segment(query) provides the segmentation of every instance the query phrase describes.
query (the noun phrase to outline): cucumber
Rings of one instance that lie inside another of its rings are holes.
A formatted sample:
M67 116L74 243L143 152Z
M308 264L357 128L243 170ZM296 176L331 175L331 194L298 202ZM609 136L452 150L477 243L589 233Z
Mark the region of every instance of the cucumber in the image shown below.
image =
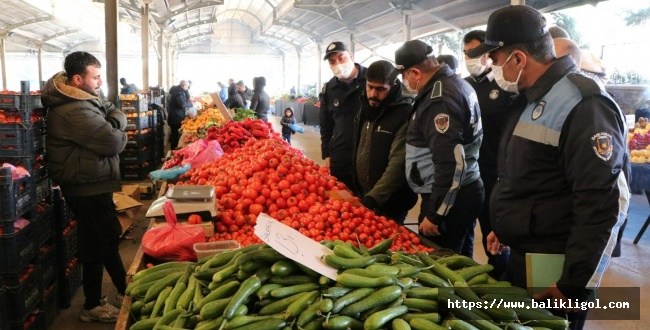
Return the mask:
M245 253L236 260L235 263L238 266L246 262L251 260L268 264L272 264L278 261L283 260L287 260L287 258L283 255L277 251L273 249L258 249L260 250L255 250Z
M431 300L419 298L407 298L403 300L403 305L407 306L410 310L415 311L419 311L425 313L438 312L438 302L435 300Z
M353 316L360 313L372 308L380 305L389 303L398 298L402 295L402 288L399 286L389 286L378 290L374 292L368 296L359 301L352 304L340 310L339 314L346 316Z
M209 260L201 266L200 271L204 271L208 269L213 268L220 267L225 265L234 259L234 256L239 253L244 253L238 249L236 250L231 250L225 251L215 255Z
M365 330L376 330L381 328L393 319L407 313L409 309L406 305L402 305L400 306L392 307L375 313L371 315L365 320L363 325Z
M296 273L299 269L294 261L290 260L286 259L288 260L281 260L274 263L271 267L271 273L275 276L287 276Z
M434 323L438 323L441 321L441 317L439 313L408 313L401 317L406 321L409 322L414 319L416 318L423 319L430 321Z
M172 323L185 311L181 309L175 309L173 310L168 312L162 315L158 320L154 326L154 328L157 328L161 326L169 326L171 322Z
M368 249L368 253L371 255L381 254L385 253L389 250L392 245L393 241L393 238L398 235L396 233L393 237L387 238L376 244L372 247Z
M205 296L198 303L194 305L193 312L196 314L200 313L200 312L205 305L213 301L224 298L232 296L240 287L240 283L235 281L236 282L230 282L226 284L219 287Z
M402 319L396 318L391 322L392 329L395 330L411 330L411 328L408 322Z
M479 330L479 329L465 321L457 319L449 319L448 322L449 325L452 330Z
M272 277L271 267L261 267L255 272L255 276L256 276L264 283L269 279Z
M243 269L239 269L236 274L236 276L237 280L242 281L246 280L248 278L254 274L251 271L250 273L242 270Z
M284 287L283 286L279 284L275 284L269 283L270 284L265 284L260 287L256 293L256 294L260 300L270 297L271 295L270 296L271 291L280 288Z
M225 310L223 315L226 320L230 320L234 315L235 311L243 302L246 299L257 291L261 286L261 282L259 278L255 276L251 276L251 277L243 282L237 291L233 296L231 300Z
M409 298L419 298L433 300L437 300L438 298L438 292L439 292L438 288L420 287L418 288L412 288L406 291L406 296Z
M346 258L340 257L334 254L330 254L323 257L323 259L328 265L337 269L363 268L367 267L375 262L376 258L375 256L364 256L356 258Z
M141 313L141 311L144 306L145 305L143 300L138 300L133 302L132 302L130 307L129 308L129 312L133 317L137 319L140 315Z
M299 284L291 286L278 288L271 291L270 293L271 297L278 298L282 298L293 295L297 293L306 292L316 290L319 288L319 284L315 283L305 283L303 284Z
M326 289L323 293L324 297L335 298L339 298L353 290L353 288L345 287L331 287Z
M212 282L219 283L223 282L225 279L231 275L236 274L239 269L239 266L233 263L214 274L212 278Z
M197 280L194 276L190 276L188 282L188 284L186 290L182 293L177 302L176 307L176 308L180 308L186 310L190 309L189 308L190 302L191 302L194 295L194 291L197 284Z
M481 274L476 276L475 276L466 281L468 282L467 283L470 287L479 284L483 284L488 282L489 276L488 274Z
M398 282L395 277L391 277L385 276L377 278L371 278L350 274L341 274L337 276L336 281L341 285L349 287L360 288L364 287L366 288L381 287L385 286L394 285Z
M220 328L224 323L225 321L223 317L219 317L213 320L199 322L194 329L195 330L216 330Z
M420 259L426 266L433 266L429 269L436 275L444 280L449 281L447 282L453 283L457 282L466 283L465 279L455 272L454 271L439 263L435 260L425 253L419 253Z
M410 320L409 324L413 330L446 330L448 329L435 323L429 320L421 318L415 318L411 320Z
M315 302L320 295L319 290L314 291L307 293L309 294L304 295L295 301L290 304L287 308L285 315L285 319L290 319L295 317L299 315L309 306Z
M306 324L302 327L302 330L319 330L323 329L322 320L318 319L314 319Z
M177 261L175 262L168 262L157 265L147 269L142 270L135 274L132 278L133 281L137 281L146 276L150 274L155 273L162 271L166 269L175 268L181 268L183 271L188 264L189 264L195 267L199 264L188 262L183 262Z
M177 305L178 301L179 300L181 295L186 291L187 287L185 283L177 283L172 290L165 305L163 312L163 316L173 310L177 309Z
M474 285L474 287L482 287L480 288L487 287L487 288L494 287L511 287L512 285L510 282L506 281L492 281L492 283L489 279L491 278L488 278L488 282Z
M430 287L451 287L451 284L447 281L436 275L424 272L421 272L415 276L416 281L417 281L426 285Z
M466 281L477 275L486 274L492 271L494 268L493 266L489 264L484 264L486 265L480 265L468 267L457 271L456 272Z
M263 320L252 323L235 328L231 330L279 330L283 328L286 324L285 320L281 319L273 318Z
M325 276L320 276L318 279L318 284L322 287L324 287L329 286L332 281L331 279Z
M266 265L265 264L251 260L250 260L240 265L239 270L242 271L249 273L253 273L254 272L258 269Z
M152 301L150 302L145 304L142 308L140 312L141 316L150 316L156 301Z
M274 276L268 279L269 283L278 284L289 286L300 284L309 283L318 283L318 278L311 277L306 275L290 275L288 276L278 277Z
M203 305L199 312L195 313L200 315L201 320L213 320L217 318L222 315L226 307L229 303L233 297L227 297L225 298L217 299L209 302Z
M340 244L335 246L334 245L333 251L335 255L344 258L357 258L362 257L362 255L358 253L348 245L346 244Z
M154 317L156 318L151 318L138 321L132 325L129 329L132 330L152 330L153 328L160 318L161 317Z
M363 330L364 327L362 322L354 318L346 316L342 316L338 316L330 317L323 322L322 325L325 329L332 330L348 330L346 329L355 330Z
M466 267L470 267L480 265L474 260L466 256L460 255L454 255L452 256L443 257L437 260L439 263L443 264L452 270L461 269Z
M343 271L343 274L350 274L367 277L374 278L376 278L386 276L386 273L381 273L367 269L359 268L351 268L353 269L348 269Z
M399 271L397 275L395 275L399 278L404 277L408 277L413 276L419 274L422 269L421 267L413 266L408 265L410 266L399 266Z
M373 288L360 288L346 294L340 298L335 301L333 305L332 312L338 314L343 308L356 302L372 294L376 290Z
M281 314L276 314L278 315L256 316L248 315L244 315L236 316L225 324L224 330L228 330L243 326L249 324L269 319L274 318L282 319L285 317Z
M306 310L299 314L296 323L298 327L301 327L309 322L318 316L331 311L333 307L333 303L331 299L324 299L319 302L315 302L306 309Z
M180 272L176 272L166 276L157 282L147 290L146 294L144 298L144 302L146 303L157 299L161 293L165 288L170 287L170 292L172 287L184 273Z
M146 283L140 284L132 288L131 293L130 292L131 297L141 299L139 298L144 298L147 292L151 287L157 283L157 281L152 281Z
M415 282L412 278L408 277L402 277L401 279L400 277L397 284L403 288L405 290L409 289L412 287Z
M400 267L383 264L375 263L365 268L370 271L371 271L385 275L393 276L397 276L400 271Z
M426 265L420 260L415 259L408 256L404 253L403 252L399 252L392 255L391 258L392 263L398 263L400 262L405 263L409 265L421 267L427 266L429 265Z
M163 269L157 272L150 273L136 281L131 282L127 287L125 293L127 295L131 295L132 290L137 287L144 284L161 279L170 274L174 273L183 272L186 266L181 267L177 267L173 268Z
M165 287L157 298L153 309L151 314L150 317L157 317L161 315L159 315L163 310L164 304L167 298L171 292L172 291L172 287Z
M304 293L299 293L276 301L269 304L263 307L258 311L258 315L269 315L281 313L286 311L288 306L292 303L297 300L304 295L309 294L306 292L302 292Z

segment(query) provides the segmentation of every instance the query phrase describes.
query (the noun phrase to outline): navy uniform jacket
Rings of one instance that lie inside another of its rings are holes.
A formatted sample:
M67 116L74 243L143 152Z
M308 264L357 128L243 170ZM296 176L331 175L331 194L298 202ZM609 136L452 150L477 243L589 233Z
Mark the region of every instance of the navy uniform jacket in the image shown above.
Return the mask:
M499 150L498 179L491 197L492 227L500 242L511 247L513 254L538 253L565 253L564 269L557 286L564 295L572 299L584 298L588 289L597 287L609 262L619 228L626 216L629 200L628 177L630 166L627 152L625 120L617 105L595 82L575 70L575 64L568 55L556 61L529 89L518 95L507 111L508 118ZM525 269L517 272L525 274Z
M416 97L407 131L406 144L406 175L413 192L431 195L426 216L434 224L440 224L454 205L455 197L459 189L481 179L477 162L482 136L480 110L475 91L468 83L458 76L447 66L442 66L440 70L423 86ZM460 207L472 207L466 205Z

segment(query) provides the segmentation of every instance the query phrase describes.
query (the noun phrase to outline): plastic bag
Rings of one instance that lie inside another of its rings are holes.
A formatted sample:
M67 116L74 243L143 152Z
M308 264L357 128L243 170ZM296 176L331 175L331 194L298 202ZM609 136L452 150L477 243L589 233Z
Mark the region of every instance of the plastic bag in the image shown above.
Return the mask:
M181 155L183 158L182 164L189 164L193 168L197 167L206 163L212 162L221 157L224 153L219 143L216 140L208 141L201 139L190 144L177 151L177 155Z
M195 107L193 106L191 107L185 108L185 116L191 118L193 118L197 116L197 111Z
M163 210L168 225L151 229L145 232L142 239L142 247L144 253L154 258L164 261L193 261L197 260L193 245L197 243L205 242L205 232L201 227L188 225L178 225L176 215L171 201L166 201L163 206Z
M298 125L294 124L290 124L289 126L294 132L303 133L304 133L304 128Z
M1 167L10 168L12 179L12 180L16 180L20 179L24 177L29 177L30 175L28 171L22 166L15 166L11 164L8 163L4 163Z
M170 180L174 179L178 176L188 171L192 167L188 164L186 164L181 167L177 166L167 169L163 169L157 170L150 172L150 178L153 180L159 180L157 179L166 180Z

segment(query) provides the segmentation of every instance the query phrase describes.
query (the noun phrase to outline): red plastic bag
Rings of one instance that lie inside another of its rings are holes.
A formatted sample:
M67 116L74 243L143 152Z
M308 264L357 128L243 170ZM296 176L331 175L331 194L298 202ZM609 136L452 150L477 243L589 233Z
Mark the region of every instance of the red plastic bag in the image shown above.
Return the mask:
M194 243L198 243L205 242L205 233L203 229L197 226L185 225L178 225L176 215L171 201L166 201L163 206L163 209L168 226L163 226L146 231L143 237L142 242L143 252L148 255L154 258L165 261L194 261L198 259L193 248Z
M215 140L208 141L201 139L190 144L177 151L177 155L181 155L183 159L182 164L189 164L193 169L207 163L212 162L221 157L224 153L219 143Z

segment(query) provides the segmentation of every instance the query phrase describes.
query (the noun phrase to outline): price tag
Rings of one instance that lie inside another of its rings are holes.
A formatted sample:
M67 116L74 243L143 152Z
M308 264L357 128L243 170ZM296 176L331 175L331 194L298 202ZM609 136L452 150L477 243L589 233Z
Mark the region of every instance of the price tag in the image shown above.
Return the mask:
M336 280L337 270L331 267L321 260L323 255L333 254L333 251L303 235L299 232L288 226L272 218L266 214L260 213L257 219L257 223L254 229L254 233L263 241L288 258L305 266L333 280Z
M635 115L625 115L626 119L627 127L632 129L635 128L636 118L635 120Z

